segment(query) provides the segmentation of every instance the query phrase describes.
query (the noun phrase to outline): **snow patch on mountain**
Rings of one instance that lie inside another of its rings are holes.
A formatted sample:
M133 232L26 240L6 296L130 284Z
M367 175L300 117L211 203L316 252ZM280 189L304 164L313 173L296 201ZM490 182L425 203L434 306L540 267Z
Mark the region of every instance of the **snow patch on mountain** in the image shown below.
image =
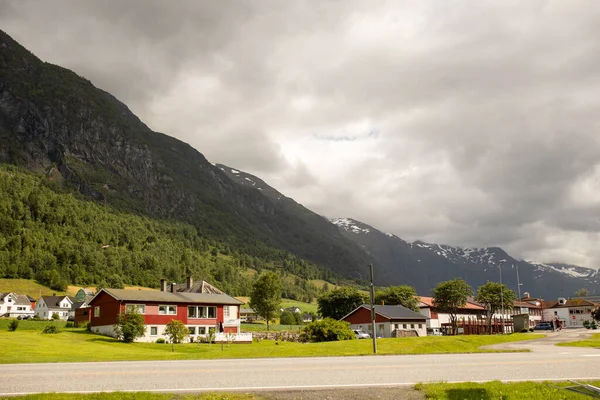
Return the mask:
M528 263L532 264L537 270L542 271L552 270L572 277L579 278L588 278L592 276L597 273L595 270L577 266L559 265L554 265L548 264L532 261L528 261Z
M334 218L329 220L335 225L349 232L352 232L356 234L362 234L360 233L368 234L370 231L370 229L358 226L359 224L358 222L348 218Z

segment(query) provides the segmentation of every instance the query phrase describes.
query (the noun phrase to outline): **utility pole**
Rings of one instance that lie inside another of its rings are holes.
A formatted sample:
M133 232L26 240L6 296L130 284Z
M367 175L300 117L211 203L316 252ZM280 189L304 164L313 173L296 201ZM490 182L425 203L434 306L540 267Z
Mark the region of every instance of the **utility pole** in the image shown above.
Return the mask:
M519 301L521 301L521 291L520 287L522 284L519 279L519 267L520 266L516 265L517 282L517 286L518 290Z
M377 354L376 330L375 321L376 317L374 305L374 296L373 273L373 268L372 264L369 265L370 281L370 296L371 314L372 332L373 350L373 354Z
M504 305L503 296L502 279L502 275L501 270L502 264L507 261L505 259L501 260L500 260L498 265L499 267L500 284L501 308L502 308L501 313L502 311L501 318L501 322L502 332L500 333L504 334L505 333L504 324Z

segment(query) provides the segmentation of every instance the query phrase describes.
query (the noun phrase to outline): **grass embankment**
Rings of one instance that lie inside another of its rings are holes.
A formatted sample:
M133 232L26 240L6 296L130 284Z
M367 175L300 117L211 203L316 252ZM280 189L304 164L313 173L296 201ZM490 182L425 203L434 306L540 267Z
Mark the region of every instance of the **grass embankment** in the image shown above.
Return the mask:
M0 279L0 292L4 293L9 292L13 292L19 294L25 294L31 296L37 300L40 296L63 295L67 294L66 292L56 291L38 283L33 280L25 279Z
M66 321L58 320L57 321L41 320L37 321L29 319L31 320L18 320L18 331L25 330L31 331L32 330L37 331L41 331L48 325L56 325L60 329L64 328L66 324ZM0 318L0 332L8 330L8 325L15 318Z
M233 344L229 347L215 344L187 344L175 346L175 352L171 352L171 346L166 344L146 343L125 344L104 336L88 333L81 329L64 329L58 334L43 334L39 331L18 329L16 332L0 331L0 363L67 362L145 360L248 358L304 357L317 356L352 356L372 354L372 342L368 340L357 340L323 343L301 343L265 341L249 344ZM382 355L406 354L464 353L490 352L479 348L480 346L538 338L543 335L517 333L503 336L473 336L378 339L378 353Z
M593 334L591 338L585 340L572 342L562 343L558 343L557 346L587 347L600 348L600 333L595 333L597 334Z
M119 392L113 393L76 394L57 393L39 394L16 397L10 397L25 400L118 400L260 400L264 398L249 394L225 393L210 393L183 395L181 394L169 394L141 392L133 392L131 393Z
M241 332L267 332L267 327L266 323L255 322L257 323L241 323ZM269 324L269 330L276 332L283 331L299 331L302 327L302 325L291 325Z
M422 384L416 385L416 389L423 391L427 399L440 400L468 400L517 399L540 400L585 399L589 397L564 390L556 387L574 386L567 382L532 382L502 383L498 381L484 383L444 383ZM600 381L586 382L596 386L600 385Z

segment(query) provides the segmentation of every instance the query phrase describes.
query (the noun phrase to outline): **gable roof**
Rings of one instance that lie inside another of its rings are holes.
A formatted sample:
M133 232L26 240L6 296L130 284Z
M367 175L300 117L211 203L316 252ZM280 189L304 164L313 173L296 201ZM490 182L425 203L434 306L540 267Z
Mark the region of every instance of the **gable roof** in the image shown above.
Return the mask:
M122 301L145 302L183 303L219 304L232 305L241 305L245 303L225 294L195 293L180 292L172 293L171 292L138 290L112 289L103 288L89 303L90 305L100 293L104 292L116 299Z
M413 311L403 306L399 305L374 305L375 313L386 318L394 320L402 319L411 320L422 320L424 321L428 318L419 313ZM370 311L372 306L365 304L363 304L342 318L342 320L346 318L362 308L364 308Z
M10 295L14 298L14 302L10 304L17 305L30 305L30 301L29 301L27 296L26 295L22 295L11 292L6 292L8 293L0 293L0 304L4 304L4 298Z
M558 308L581 307L593 307L597 306L597 304L587 300L576 299L572 300L566 300L565 304L561 304L557 301L544 302L544 306L547 308Z
M432 297L421 296L417 296L418 300L423 304L419 306L423 308L429 307L432 308L435 308L434 303L434 298ZM466 304L465 306L460 308L462 310L466 309L470 310L485 311L485 308L478 304L473 300L472 299L468 299Z
M73 304L75 300L74 299L69 297L70 296L41 296L41 299L43 299L47 307L55 307L60 308L60 305L59 305L62 300L66 298Z

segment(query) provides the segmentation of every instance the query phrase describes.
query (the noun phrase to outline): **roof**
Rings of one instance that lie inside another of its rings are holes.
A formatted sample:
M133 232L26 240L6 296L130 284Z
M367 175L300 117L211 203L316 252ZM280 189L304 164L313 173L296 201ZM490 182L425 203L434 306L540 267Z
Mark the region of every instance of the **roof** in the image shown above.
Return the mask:
M424 321L428 318L419 313L413 311L401 305L374 305L375 313L392 320L404 319L409 320L422 320ZM361 308L367 308L370 312L371 306L366 304L363 304L342 318L343 319L354 313Z
M219 304L240 305L245 303L225 294L195 293L179 292L175 293L159 291L134 290L116 289L111 289L103 288L94 298L90 303L102 292L105 292L118 300L126 301L145 302L185 303Z
M435 308L434 303L434 298L430 297L420 296L417 297L423 305L420 306L424 308L427 307ZM475 303L474 300L467 300L467 302L465 306L460 308L461 309L478 310L478 311L485 310L485 308L480 305Z
M12 292L7 292L9 293L0 293L0 303L4 302L3 298L10 294L14 297L15 301L11 304L18 305L30 305L30 300L29 302L28 296L24 295L17 294Z
M514 307L518 307L537 308L542 308L541 302L537 302L540 304L535 304L535 302L523 301L514 301Z
M577 300L566 300L565 304L559 304L559 302L558 301L554 301L544 302L544 306L547 308L559 308L582 307L595 307L597 304L587 300L575 299Z
M251 314L256 313L254 312L256 311L251 308L240 308L240 313L243 314Z
M44 301L45 302L47 307L60 307L59 304L63 299L68 298L73 304L75 301L75 299L68 296L41 296L41 297Z
M170 292L173 285L175 285L175 291L178 292L199 293L212 294L225 294L224 292L214 286L203 280L196 282L188 289L187 287L187 283L183 283L167 284L167 291Z

